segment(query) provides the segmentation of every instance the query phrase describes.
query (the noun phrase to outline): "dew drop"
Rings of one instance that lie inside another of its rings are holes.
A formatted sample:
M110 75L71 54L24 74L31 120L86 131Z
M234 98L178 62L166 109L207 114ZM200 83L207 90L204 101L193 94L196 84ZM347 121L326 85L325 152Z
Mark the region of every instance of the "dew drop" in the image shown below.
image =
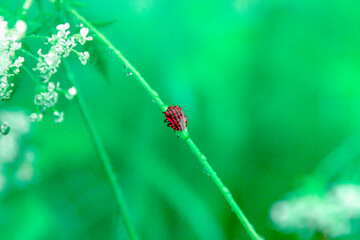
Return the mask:
M124 74L127 76L132 76L133 72L131 71L127 65L124 66L124 72L125 70Z
M130 69L126 68L125 69L124 75L125 74L127 76L132 76L133 73L132 73Z
M1 124L0 131L2 135L7 135L10 131L10 126L5 122L4 122Z

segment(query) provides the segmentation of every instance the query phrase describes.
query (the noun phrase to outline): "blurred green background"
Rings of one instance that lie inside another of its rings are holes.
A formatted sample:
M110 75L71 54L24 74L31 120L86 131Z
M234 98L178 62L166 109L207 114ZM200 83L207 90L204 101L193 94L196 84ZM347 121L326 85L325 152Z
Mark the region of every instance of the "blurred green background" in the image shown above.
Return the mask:
M180 105L188 118L188 128L193 139L204 153L258 232L268 239L300 239L296 234L285 234L275 228L269 216L271 206L292 191L320 192L334 182L358 183L360 142L356 141L334 160L318 171L325 181L310 177L329 154L359 132L360 108L360 1L272 0L197 1L192 0L174 1L157 0L101 1L90 0L87 6L77 9L90 21L117 21L101 30L108 38L130 61L160 95L167 105ZM102 75L93 65L82 66L76 58L70 59L78 85L78 91L82 93L111 159L131 212L131 216L142 239L202 240L249 239L236 217L186 145L163 123L164 115L134 78L125 75L123 63L105 49L110 83L106 83ZM59 106L65 113L64 123L56 124L49 115L40 123L32 123L30 133L23 136L18 152L30 147L35 154L33 179L26 185L10 181L0 194L0 239L8 240L77 239L128 239L125 230L117 220L115 200L99 158L75 101L60 100ZM33 110L34 85L25 74L11 101L0 103L1 111L22 111L29 115ZM10 11L15 11L24 1L2 1L10 3ZM29 11L29 18L37 15L39 6L35 3ZM360 239L360 234L356 233L338 239ZM63 82L64 74L60 71L53 78ZM319 234L311 239L325 239Z

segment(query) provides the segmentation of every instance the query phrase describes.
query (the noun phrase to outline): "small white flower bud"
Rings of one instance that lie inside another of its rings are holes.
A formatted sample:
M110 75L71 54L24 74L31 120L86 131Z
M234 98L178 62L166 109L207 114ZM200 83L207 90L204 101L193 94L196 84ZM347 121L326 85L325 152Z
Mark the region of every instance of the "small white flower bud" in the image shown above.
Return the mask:
M89 58L90 57L89 52L86 51L82 53L79 53L79 59L83 65L86 65L87 61Z
M62 122L64 119L64 113L62 112L54 111L53 115L54 113L55 122L58 123Z

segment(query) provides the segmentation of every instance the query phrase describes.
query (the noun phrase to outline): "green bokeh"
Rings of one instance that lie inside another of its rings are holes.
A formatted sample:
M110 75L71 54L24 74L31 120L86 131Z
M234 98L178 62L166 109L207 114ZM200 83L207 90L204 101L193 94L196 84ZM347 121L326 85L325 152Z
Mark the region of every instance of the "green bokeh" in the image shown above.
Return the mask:
M114 24L100 29L146 79L168 105L180 105L188 118L188 128L194 140L207 157L257 231L268 239L298 239L297 235L286 235L276 230L269 217L269 210L273 203L284 198L287 193L312 186L317 189L325 186L309 177L328 155L359 131L360 109L360 1L267 0L203 1L190 0L176 1L155 0L99 1L87 1L88 6L77 9L90 21L117 20ZM123 64L108 50L105 54L108 63L110 83L91 65L82 66L76 58L70 59L79 87L110 156L130 210L131 216L142 239L171 240L250 239L216 188L185 144L163 123L164 117L160 110L134 78L125 76ZM75 101L61 100L60 107L65 113L65 121L56 125L48 115L40 124L32 124L33 130L27 141L37 150L36 173L34 181L25 187L8 189L0 195L0 239L8 240L77 239L128 239L125 230L117 220L115 201L101 163ZM360 145L356 140L349 150L357 154L342 154L325 168L336 171L327 181L359 183L351 176L359 167L357 150ZM33 98L34 83L25 75L11 101L0 103L0 109L22 108L27 113L34 111ZM21 5L22 1L9 1L11 12ZM35 16L38 10L36 2L28 15ZM64 74L60 72L53 78L63 81ZM353 235L345 239L359 239L360 235ZM352 157L345 165L337 164L347 160L348 155Z

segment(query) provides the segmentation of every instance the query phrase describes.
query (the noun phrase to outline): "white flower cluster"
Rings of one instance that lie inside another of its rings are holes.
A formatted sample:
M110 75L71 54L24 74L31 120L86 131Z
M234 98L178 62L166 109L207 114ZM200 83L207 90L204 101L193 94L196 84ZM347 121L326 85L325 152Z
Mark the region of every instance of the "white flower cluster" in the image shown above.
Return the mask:
M76 87L72 87L65 91L60 88L60 83L58 82L57 81L56 86L54 82L48 82L46 87L41 91L37 94L36 93L34 102L39 108L41 113L32 113L29 118L31 122L36 122L41 121L43 117L43 113L44 111L45 113L48 108L52 108L54 110L53 113L55 120L55 122L62 122L64 118L64 113L62 112L57 111L54 107L58 100L59 93L63 93L67 99L71 100L77 93Z
M270 214L272 220L278 229L288 233L297 233L302 239L311 239L316 232L320 232L325 236L331 238L338 237L350 234L356 231L355 223L359 224L360 216L360 185L347 184L334 186L325 196L309 195L291 198L291 199L280 201L274 204L271 209Z
M93 39L91 36L87 36L89 29L84 27L80 29L80 34L75 34L71 36L69 30L70 26L69 22L64 24L61 24L56 27L58 31L57 34L53 34L52 37L48 38L48 42L52 45L48 53L46 54L42 54L42 49L39 49L38 53L40 57L37 66L34 70L38 70L44 82L48 82L51 76L56 73L60 63L62 57L68 57L72 51L78 54L81 63L85 65L89 57L89 53L87 52L79 53L73 49L79 43L82 45L86 43L86 41L90 41Z
M4 20L0 15L0 99L2 100L9 99L11 95L14 84L8 79L20 71L19 69L22 65L24 61L24 58L20 56L16 58L15 53L17 50L21 48L21 42L18 41L25 35L27 26L25 22L21 20L17 21L14 28L10 29L8 27L8 22Z
M70 36L70 32L69 30L70 26L69 22L64 24L60 24L55 28L59 31L57 33L52 35L47 41L51 46L49 52L46 54L42 54L42 48L38 52L39 58L37 66L34 70L40 72L40 76L42 80L42 86L39 91L35 96L34 102L39 108L39 113L32 113L30 117L30 121L41 121L43 117L43 113L49 108L53 110L53 114L56 122L62 122L65 114L56 110L55 111L55 106L58 101L59 93L64 94L66 98L71 100L77 93L76 88L72 87L67 90L61 90L59 82L55 83L50 81L51 76L56 73L63 57L68 57L72 51L77 54L81 63L85 65L90 56L88 52L77 52L74 48L79 43L82 45L93 39L91 36L87 36L89 32L89 28L81 27L80 33Z
M45 91L40 92L40 93L35 95L35 101L34 99L35 104L41 107L41 111L43 112L47 109L46 108L54 107L54 106L58 100L58 94L56 90L60 90L59 86L59 82L58 82L56 87L53 82L49 82Z

